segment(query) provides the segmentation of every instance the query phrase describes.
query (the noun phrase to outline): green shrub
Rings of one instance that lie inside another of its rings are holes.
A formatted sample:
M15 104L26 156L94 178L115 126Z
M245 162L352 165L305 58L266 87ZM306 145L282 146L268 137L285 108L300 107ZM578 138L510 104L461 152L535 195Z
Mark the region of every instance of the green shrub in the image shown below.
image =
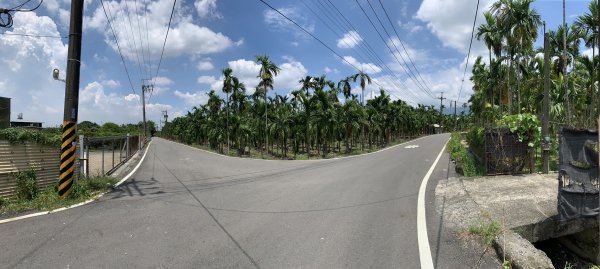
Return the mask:
M19 171L12 174L16 181L17 186L16 187L16 193L17 199L22 200L31 200L35 198L38 193L37 178L36 173L33 167L29 169L24 171Z
M462 168L462 172L464 176L477 176L484 175L484 170L482 165L478 163L474 157L461 143L461 135L458 133L453 133L450 140L448 144L448 150L450 154L450 158L456 163L457 167Z
M61 136L55 133L43 131L33 130L21 128L8 128L0 130L0 139L4 139L8 140L12 144L23 143L29 141L38 144L53 146L59 146L61 142Z
M485 154L484 155L485 149L485 129L480 127L474 127L467 133L466 138L469 145L473 153L477 154L480 159L483 159Z
M541 126L539 121L535 115L526 113L522 113L524 114L506 115L498 122L498 126L504 127L508 127L512 133L516 134L519 142L528 141L528 146L533 148L539 146L541 141Z

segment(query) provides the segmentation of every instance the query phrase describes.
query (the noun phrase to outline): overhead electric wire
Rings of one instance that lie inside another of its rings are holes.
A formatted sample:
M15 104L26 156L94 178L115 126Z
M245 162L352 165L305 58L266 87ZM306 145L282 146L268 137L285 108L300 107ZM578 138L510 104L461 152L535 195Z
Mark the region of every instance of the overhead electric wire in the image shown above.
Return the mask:
M425 80L421 75L420 71L419 71L407 50L398 33L395 26L390 17L381 0L378 0L378 1L386 16L396 35L409 60L416 71L418 75L424 83L425 83L429 82ZM428 84L429 88L431 88L430 84L429 86Z
M148 77L148 71L146 57L143 41L141 31L140 17L138 11L138 2L139 1L135 0L135 12L137 19L138 36L140 41L140 45L142 56L142 60L144 68L144 77Z
M22 7L26 4L30 2L32 0L28 0L24 2L23 3L12 8L9 9L11 10L20 9Z
M470 55L473 41L475 28L476 24L478 11L480 2L479 0L477 2L477 4L474 19L472 29L472 31L468 53L463 74L463 77L461 82L461 86L459 91L458 98L456 99L457 103L460 99L464 83L465 75L466 77L466 72L469 62Z
M127 65L122 53L121 48L119 44L118 39L115 32L110 19L104 5L104 0L101 0L101 4L105 15L107 19L108 24L110 28L116 43L118 50L120 56L127 76L131 87L131 89L136 96L137 94L134 88L130 75L128 71Z
M40 7L43 2L43 0L40 0L40 2L34 8L30 9L21 9L24 5L30 2L32 0L29 0L21 4L20 5L10 9L8 9L9 11L18 12L31 12L36 10Z
M397 59L396 55L391 48L387 43L381 34L368 15L360 3L356 0L357 5L358 4L362 11L365 16L366 16L370 23L376 31L378 35L382 41L386 46L388 48L392 55L398 63L401 68L405 71L410 79L414 79L410 76L410 74L402 64L398 58ZM415 83L416 86L426 94L430 96L431 98L435 98L432 94L427 91L420 88L418 83Z
M152 60L150 52L149 41L150 40L149 37L148 19L147 6L144 6L144 15L146 34L146 47L147 51L148 67L147 65L148 70L148 74L151 75L152 71L151 72L152 68L151 62Z
M372 5L369 0L367 0L367 2L370 8L375 15L382 28L388 37L394 48L395 48L403 62L414 79L413 81L419 84L422 88L431 93L432 93L431 89L423 82L419 80L415 74L410 68L410 67L400 51L393 40L392 36L390 34L387 30L379 17L379 16ZM405 48L405 52L408 56L408 53ZM398 37L399 41L401 40Z
M296 22L287 16L277 9L272 6L264 0L258 0L268 7L272 10L276 12L286 19L292 23L321 44L338 57L358 71L362 71L362 70L358 68L343 57L320 39L301 26ZM374 83L389 94L399 99L401 98L397 97L394 93L384 89L376 80L373 80Z
M163 57L166 44L173 16L176 5L177 0L174 0L169 21L167 27L167 29L163 45L156 72L156 75L154 76L152 84L154 85L155 82L159 72ZM152 91L148 100L152 97L153 91Z
M12 33L0 32L0 35L17 36L31 37L46 38L60 38L58 39L68 38L67 36L63 36L47 35L40 35L30 34L16 33Z
M137 59L138 70L138 74L140 81L145 78L142 74L141 62L140 59L139 52L133 28L133 24L131 20L131 12L129 6L128 1L124 1L127 17L127 18L129 22L129 27L131 34L131 38L133 41L133 52L134 54Z
M393 78L385 77L386 82L400 89L406 89L414 98L420 100L412 100L422 102L422 100L408 88L406 84L389 68L381 58L375 54L374 59L372 54L370 54L368 48L366 50L362 41L367 42L367 41L362 39L358 39L353 35L349 35L352 42L356 43L356 46L349 46L356 52L363 61L368 62L365 58L370 58L374 62L381 66L383 71L389 72ZM324 10L326 12L325 17L329 18L332 23L343 33L352 31L358 34L358 32L356 29L352 30L348 26L344 27L344 24L333 11L330 11L331 8L323 3L319 0L316 2L321 6L321 10ZM343 39L346 37L342 34L340 34L334 30L325 22L321 19L326 26L336 35ZM367 57L363 57L361 49L365 50ZM309 6L305 4L318 18L320 18ZM375 73L379 72L374 69L370 64L369 66ZM350 45L345 39L344 42L345 44ZM336 21L332 20L336 18Z
M363 13L367 18L369 22L376 31L378 35L382 41L389 50L392 55L399 65L407 74L410 79L414 82L417 87L432 98L435 98L431 91L430 92L427 88L423 88L423 86L416 80L412 77L411 76L412 73L410 69L407 70L402 64L390 46L388 45L383 36L379 31L360 3L356 0L355 1L360 8ZM402 56L403 55L400 55L404 62L406 63ZM384 32L385 30L387 34L387 31L384 27ZM388 37L391 38L391 37L388 33ZM378 18L377 14L375 13L376 17Z

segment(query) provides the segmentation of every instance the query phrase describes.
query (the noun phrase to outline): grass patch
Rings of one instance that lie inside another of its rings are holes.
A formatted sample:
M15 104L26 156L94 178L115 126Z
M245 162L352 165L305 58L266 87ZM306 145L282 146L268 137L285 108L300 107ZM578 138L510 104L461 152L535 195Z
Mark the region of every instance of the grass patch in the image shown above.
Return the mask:
M58 194L55 188L46 189L39 192L35 196L28 199L21 198L9 199L0 199L0 214L9 214L18 213L31 210L51 210L76 204L87 200L103 192L110 190L117 181L115 178L105 176L81 179L75 185L71 194L67 199L61 199Z
M477 235L483 237L484 243L487 247L491 246L493 239L498 235L499 235L502 230L501 225L497 221L493 220L487 221L481 221L477 224L469 226L467 229L462 232L471 235Z
M482 164L480 164L461 142L462 138L460 133L453 133L447 147L450 154L450 158L455 162L459 172L462 170L462 174L469 177L474 176L480 176L485 175L485 170Z

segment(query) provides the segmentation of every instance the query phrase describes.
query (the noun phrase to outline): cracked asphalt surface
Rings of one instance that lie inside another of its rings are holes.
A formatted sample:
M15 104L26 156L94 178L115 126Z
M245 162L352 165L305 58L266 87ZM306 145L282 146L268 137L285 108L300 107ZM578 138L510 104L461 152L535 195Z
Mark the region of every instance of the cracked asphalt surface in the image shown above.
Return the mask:
M305 161L271 161L224 157L155 137L139 170L119 188L90 204L61 212L0 225L0 267L5 268L339 268L420 268L417 237L417 199L420 182L450 136L445 134L426 137L376 153L340 159ZM438 180L448 175L448 158L446 153L438 164L428 185L426 198L429 236L433 259L438 268L451 268L466 261L456 261L456 257L476 260L480 256L453 246L460 243L447 239L453 235L442 233L438 215L435 211L433 194Z

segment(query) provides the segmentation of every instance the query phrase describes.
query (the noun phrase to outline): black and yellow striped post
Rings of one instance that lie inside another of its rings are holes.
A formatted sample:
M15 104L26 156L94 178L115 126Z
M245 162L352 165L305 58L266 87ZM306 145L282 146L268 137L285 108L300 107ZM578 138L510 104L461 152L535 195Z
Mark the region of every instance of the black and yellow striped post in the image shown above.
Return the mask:
M67 65L67 74L66 78L63 129L61 148L60 171L58 183L58 193L61 198L65 198L69 196L75 183L75 147L76 128L78 109L78 99L80 79L81 51L83 12L83 0L71 0L71 11L68 54Z
M61 146L61 153L60 172L59 177L58 190L59 196L63 198L68 196L72 190L74 180L75 158L75 144L73 143L76 137L76 126L75 122L64 121L63 126L63 130Z

